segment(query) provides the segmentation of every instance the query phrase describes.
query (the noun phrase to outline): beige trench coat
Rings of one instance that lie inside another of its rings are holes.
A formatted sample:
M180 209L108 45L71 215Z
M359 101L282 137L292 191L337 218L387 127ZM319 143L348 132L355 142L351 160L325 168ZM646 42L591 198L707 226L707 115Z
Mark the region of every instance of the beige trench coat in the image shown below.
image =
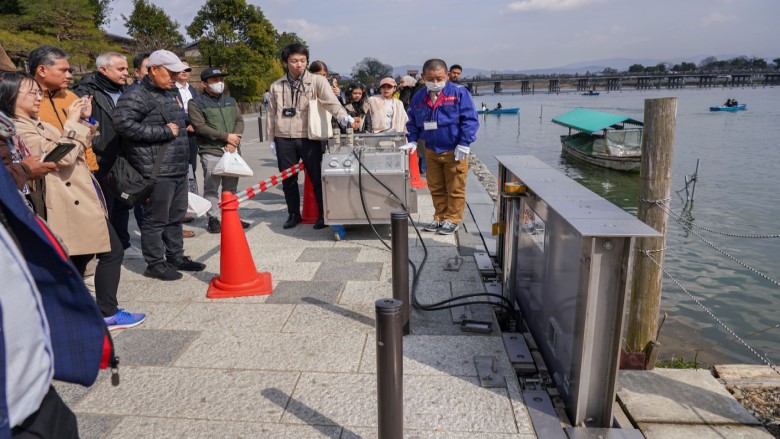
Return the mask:
M58 162L58 171L49 173L45 178L46 191L45 198L48 225L62 240L67 247L70 255L96 254L110 251L110 244L106 219L105 202L97 182L88 168L85 158L85 148L89 145L94 134L94 130L80 123L66 121L62 135L53 125L23 117L14 119L18 133L24 140L34 155L42 155L52 150L58 142L65 143L75 143L76 147Z

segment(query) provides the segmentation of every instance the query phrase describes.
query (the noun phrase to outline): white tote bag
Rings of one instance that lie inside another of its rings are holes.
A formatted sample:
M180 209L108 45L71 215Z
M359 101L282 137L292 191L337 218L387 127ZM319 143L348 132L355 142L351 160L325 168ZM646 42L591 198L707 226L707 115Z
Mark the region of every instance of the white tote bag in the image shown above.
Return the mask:
M204 215L209 211L212 206L210 201L192 192L188 192L188 202L187 215L200 217Z
M213 175L217 175L231 177L254 176L252 170L237 152L228 152L226 151L216 165L212 173Z
M331 123L332 115L324 109L318 99L311 99L308 104L309 108L308 133L308 138L312 140L327 140L328 138L333 136L333 132Z

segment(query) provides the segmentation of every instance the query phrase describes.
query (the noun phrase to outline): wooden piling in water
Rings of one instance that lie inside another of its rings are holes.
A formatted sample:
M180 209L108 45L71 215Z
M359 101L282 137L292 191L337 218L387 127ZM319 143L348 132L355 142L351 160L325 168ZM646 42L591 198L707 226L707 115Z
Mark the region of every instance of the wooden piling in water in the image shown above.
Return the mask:
M664 236L657 238L636 238L635 245L637 252L634 258L632 288L628 319L627 338L627 352L642 352L649 342L655 340L659 317L662 279L663 275L662 269L653 260L663 265L668 216L664 210L668 210L671 187L672 159L674 147L674 135L676 123L677 98L646 99L644 111L644 129L642 145L642 159L640 171L640 197L637 218L652 227Z

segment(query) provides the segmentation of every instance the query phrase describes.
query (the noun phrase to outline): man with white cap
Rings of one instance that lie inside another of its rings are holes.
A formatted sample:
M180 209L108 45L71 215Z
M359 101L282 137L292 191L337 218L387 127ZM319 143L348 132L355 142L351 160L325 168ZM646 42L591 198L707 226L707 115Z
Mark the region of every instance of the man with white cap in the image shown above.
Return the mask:
M183 276L179 271L203 271L205 264L196 262L185 256L183 250L182 221L187 211L188 197L188 183L187 176L190 151L187 137L184 113L175 98L175 82L177 74L188 68L174 53L164 50L157 50L150 55L148 63L148 74L136 88L123 94L118 101L114 113L115 129L123 139L123 151L130 164L145 178L150 179L154 168L158 168L154 188L148 200L143 203L144 215L141 231L142 252L148 266L143 275L162 280L177 280ZM155 167L158 153L163 149L160 163Z

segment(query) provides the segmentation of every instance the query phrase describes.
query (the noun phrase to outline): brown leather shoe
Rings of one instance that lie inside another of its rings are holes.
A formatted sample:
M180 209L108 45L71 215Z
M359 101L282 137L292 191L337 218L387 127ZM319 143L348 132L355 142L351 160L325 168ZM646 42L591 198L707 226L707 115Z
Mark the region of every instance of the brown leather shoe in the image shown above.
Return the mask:
M194 237L196 233L190 230L183 230L183 232L182 233L184 238Z
M188 223L193 221L194 219L194 217L190 216L185 216L182 221L184 223Z

